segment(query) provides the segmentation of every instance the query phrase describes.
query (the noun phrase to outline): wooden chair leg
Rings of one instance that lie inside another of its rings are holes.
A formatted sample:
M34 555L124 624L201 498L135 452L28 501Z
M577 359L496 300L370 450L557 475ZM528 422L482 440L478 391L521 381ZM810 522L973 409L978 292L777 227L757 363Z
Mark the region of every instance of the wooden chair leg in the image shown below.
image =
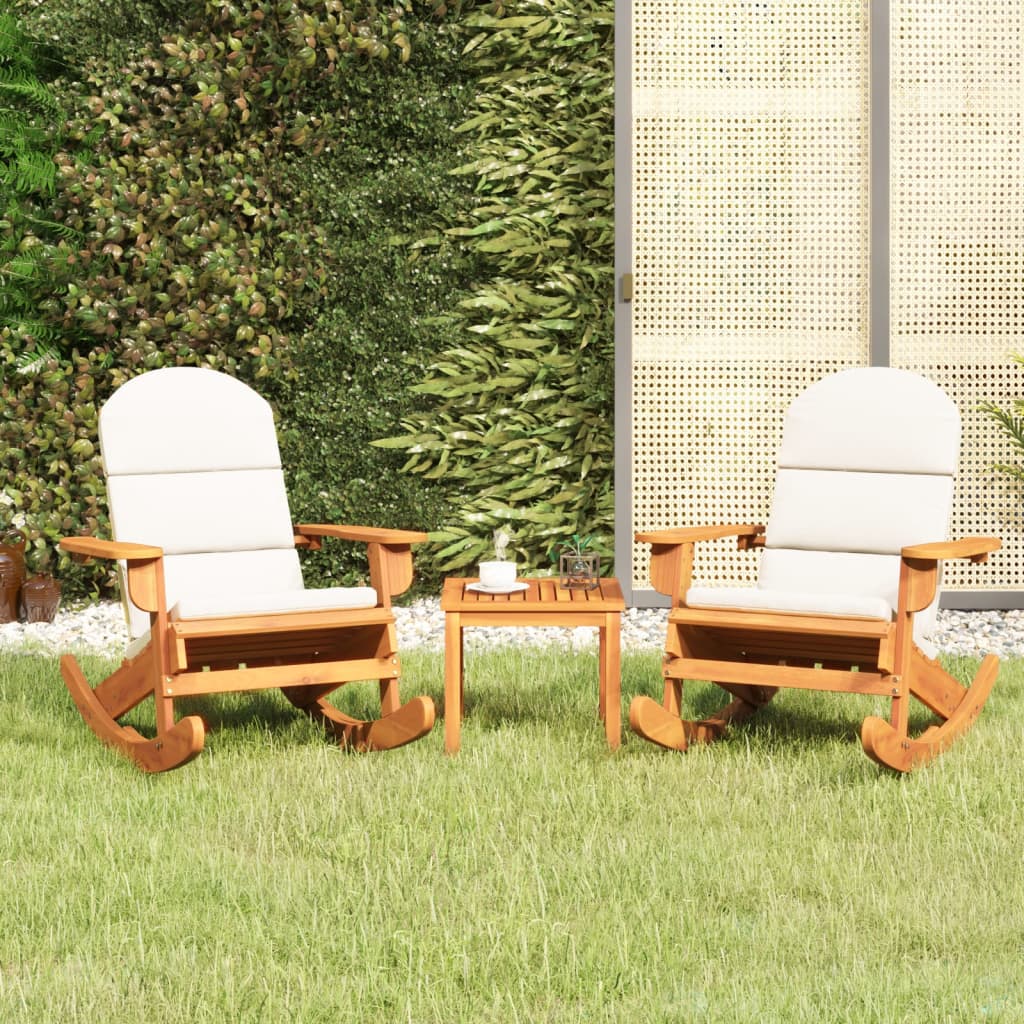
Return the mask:
M925 656L918 648L914 647L911 654L909 687L912 695L926 705L930 710L941 718L947 719L953 715L961 704L969 689L955 679L936 661Z
M348 716L324 700L319 700L312 705L304 708L313 718L323 724L342 746L361 752L394 749L414 741L428 734L434 726L435 708L431 698L419 695L400 707L396 712L375 720L364 721Z
M681 680L677 679L665 678L662 706L668 713L677 716L681 715L683 684Z
M401 705L399 693L399 681L397 677L390 677L379 680L379 685L381 705L381 716L385 717L398 711Z
M881 765L905 772L934 758L950 747L955 740L972 726L989 695L998 673L999 662L995 655L988 655L983 661L970 687L964 691L959 704L946 717L942 724L929 727L917 739L904 734L882 719L872 716L864 721L861 732L862 745L868 756ZM913 659L911 666L910 693L926 692L931 697L935 697L937 681L932 663L915 679L918 663ZM952 686L959 687L955 680L950 679Z
M147 740L132 727L119 725L97 697L73 655L64 655L60 663L62 677L84 720L103 742L125 754L139 767L148 772L161 772L181 766L195 758L203 750L205 731L199 716L187 716L160 733L153 739Z

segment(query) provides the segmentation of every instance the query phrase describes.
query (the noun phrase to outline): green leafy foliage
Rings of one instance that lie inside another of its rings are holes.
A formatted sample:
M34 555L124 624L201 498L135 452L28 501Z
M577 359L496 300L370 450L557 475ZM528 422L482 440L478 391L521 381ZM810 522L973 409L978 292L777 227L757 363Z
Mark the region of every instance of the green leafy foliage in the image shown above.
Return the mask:
M0 345L17 350L30 350L38 343L55 341L59 334L47 314L52 311L48 299L60 285L59 248L71 235L49 216L48 205L55 192L56 166L53 158L60 144L61 109L49 84L44 79L47 64L39 44L28 35L12 15L0 12Z
M428 528L437 538L433 559L417 558L429 587L439 572L472 561L498 524L513 529L521 560L541 560L553 539L582 531L607 537L611 500L611 9L590 3L568 12L526 2L507 15L503 4L419 4L186 0L70 0L59 8L17 0L14 8L46 32L72 64L59 83L70 117L58 151L51 212L64 280L40 305L56 332L3 350L1 499L43 552L61 534L108 530L96 439L96 412L113 388L138 371L169 364L206 364L252 381L279 409L282 446L295 518ZM311 581L351 581L364 571L359 553L331 545L307 560ZM74 567L61 565L68 594L107 587L108 569Z
M587 532L610 542L613 450L612 406L613 92L612 54L613 4L603 0L567 5L539 0L525 0L506 12L475 12L465 20L473 35L465 49L482 76L472 114L458 129L470 157L452 173L471 182L478 201L456 220L416 244L422 255L459 243L487 268L465 298L434 320L439 329L456 335L414 390L425 399L424 409L403 419L404 434L380 440L379 446L406 453L405 472L441 483L452 505L443 527L433 533L435 565L442 570L459 569L488 554L492 530L504 523L512 528L521 562L542 566L554 538Z
M0 525L23 527L29 539L27 558L33 567L48 562L53 543L65 527L71 530L87 524L100 525L100 508L90 460L94 452L95 412L88 402L76 406L73 381L80 368L63 362L60 293L71 275L70 261L78 235L56 219L52 207L57 191L57 166L54 158L62 143L63 114L49 79L54 69L44 50L8 12L0 15L0 441ZM82 580L78 569L69 569L70 591Z
M319 153L306 153L290 164L289 174L308 198L333 253L319 314L291 348L296 383L273 390L281 416L279 432L293 512L298 519L428 529L441 523L446 505L443 485L401 475L402 453L372 447L373 440L394 431L419 399L410 391L450 335L436 328L431 318L448 307L453 293L467 288L474 268L456 252L436 251L410 264L407 245L441 215L452 218L469 201L466 181L448 174L464 157L450 127L464 119L474 84L461 52L459 26L427 15L405 21L412 52L409 61L371 62L359 76L334 77L307 94L310 111L335 114L331 137ZM351 583L366 573L364 549L333 543L305 556L307 578ZM425 561L417 557L418 584L433 589L438 581Z
M48 40L60 60L71 68L81 68L100 61L119 68L131 61L146 47L157 47L164 36L176 34L199 17L204 10L204 0L8 0L14 12L37 38Z
M286 4L260 0L210 3L184 6L196 17L155 46L145 44L123 64L99 57L61 81L70 113L65 146L55 157L54 221L74 246L66 246L67 284L48 296L61 347L36 346L29 354L8 343L3 346L0 482L11 515L44 550L64 533L107 532L104 489L96 442L96 411L115 387L137 372L165 365L206 365L237 375L278 399L298 385L292 346L317 322L338 266L339 241L319 226L319 210L296 167L327 152L348 119L359 119L365 92L342 114L331 100L346 83L386 60L398 67L411 56L403 6L346 5L308 0ZM105 588L111 580L108 567L75 568L64 558L60 567L71 593ZM79 158L75 146L95 136L89 161Z
M1012 448L1024 458L1024 399L1014 399L1007 410L993 402L982 403L980 409L996 422ZM1024 483L1024 462L1019 463L995 463L991 468L1020 483ZM1019 365L1024 366L1024 354L1013 354L1012 358Z

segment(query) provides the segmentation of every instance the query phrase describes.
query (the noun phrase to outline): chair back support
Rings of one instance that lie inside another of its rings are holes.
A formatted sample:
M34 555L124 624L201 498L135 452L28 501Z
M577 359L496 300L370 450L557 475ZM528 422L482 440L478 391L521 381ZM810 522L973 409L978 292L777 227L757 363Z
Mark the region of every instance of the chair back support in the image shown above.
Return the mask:
M786 416L771 513L767 523L759 586L763 588L882 597L896 608L900 549L906 545L946 540L960 443L960 419L955 405L936 385L912 372L871 366L843 371L815 383L793 402ZM918 617L918 635L933 627L937 602Z
M99 416L100 445L107 479L111 526L114 539L156 545L164 549L168 607L187 595L303 589L272 413L268 403L246 385L222 373L199 368L177 367L147 372L125 383L106 403ZM149 626L149 616L126 600L132 636L141 636Z

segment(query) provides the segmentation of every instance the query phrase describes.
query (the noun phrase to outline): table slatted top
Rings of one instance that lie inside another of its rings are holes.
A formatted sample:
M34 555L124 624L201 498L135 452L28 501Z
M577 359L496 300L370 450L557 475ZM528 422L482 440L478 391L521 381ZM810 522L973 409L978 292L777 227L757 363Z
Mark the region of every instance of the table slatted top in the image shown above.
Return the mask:
M590 590L569 590L559 586L557 577L517 580L528 585L528 589L509 594L489 594L465 589L468 584L479 582L474 578L450 578L445 581L441 599L441 609L446 612L500 610L504 612L570 611L591 612L615 612L624 610L625 604L619 581L613 578L601 578L597 588Z

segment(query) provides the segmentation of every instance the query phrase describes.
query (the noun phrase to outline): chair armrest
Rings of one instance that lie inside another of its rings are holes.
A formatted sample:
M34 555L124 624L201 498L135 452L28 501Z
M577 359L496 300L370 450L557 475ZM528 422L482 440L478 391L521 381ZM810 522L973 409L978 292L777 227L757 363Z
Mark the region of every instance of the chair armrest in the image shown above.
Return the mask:
M124 582L131 600L138 608L161 616L165 616L166 602L163 569L163 551L160 547L129 542L105 540L87 536L63 537L59 544L60 548L74 555L88 559L94 557L125 561L127 570Z
M966 537L955 541L928 543L904 547L901 551L901 556L906 559L932 561L959 558L968 558L974 563L986 562L988 554L1001 548L1001 541L998 537Z
M938 588L939 574L938 567L940 561L952 558L968 558L973 563L985 562L989 553L1001 548L1001 540L991 537L967 537L956 541L927 543L907 546L901 549L902 558L898 601L900 613L912 613L928 607L934 599Z
M106 540L85 536L63 537L59 543L60 548L71 554L86 558L100 558L131 561L156 559L163 557L163 550L159 547L128 542Z
M366 543L371 583L377 593L379 602L385 607L390 606L390 599L408 589L413 579L411 544L428 541L428 535L422 532L357 526L342 526L327 524L300 524L294 527L298 543L307 542L310 550L320 550L323 537Z
M754 547L762 539L765 527L761 525L745 524L670 529L636 534L636 541L652 544L649 575L655 590L670 597L674 608L681 605L686 592L690 586L693 568L693 550L695 542L738 536L738 545L741 549Z
M730 536L736 536L742 538L750 538L763 534L766 529L763 525L747 524L743 525L723 525L669 529L635 534L637 542L662 545L671 545L718 539Z
M377 543L389 545L407 545L426 542L429 536L424 532L358 526L323 524L299 524L293 528L298 536L312 539L326 537L365 543Z

